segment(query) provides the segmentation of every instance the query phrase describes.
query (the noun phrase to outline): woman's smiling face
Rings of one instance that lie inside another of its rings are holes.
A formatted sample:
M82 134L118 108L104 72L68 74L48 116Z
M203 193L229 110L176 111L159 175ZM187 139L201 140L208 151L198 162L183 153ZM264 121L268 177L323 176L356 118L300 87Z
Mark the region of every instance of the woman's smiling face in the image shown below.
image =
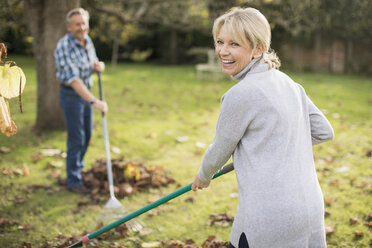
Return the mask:
M232 36L229 31L225 27L225 25L223 25L220 30L216 38L216 42L215 47L216 54L220 61L222 66L222 71L227 75L235 75L242 71L245 67L249 64L253 57L253 52L251 48L247 48L243 47L235 41L234 41Z

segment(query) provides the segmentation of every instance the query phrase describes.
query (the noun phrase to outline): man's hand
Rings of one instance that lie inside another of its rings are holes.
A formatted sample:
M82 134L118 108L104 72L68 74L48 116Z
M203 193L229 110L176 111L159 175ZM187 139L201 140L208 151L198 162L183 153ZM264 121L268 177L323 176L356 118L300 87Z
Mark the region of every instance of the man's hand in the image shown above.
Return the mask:
M100 61L95 61L93 65L94 70L97 72L103 73L102 72L104 71L105 67L105 66L104 62Z
M197 177L196 177L192 185L191 189L194 191L198 190L199 189L207 188L209 186L210 182L205 182L201 180Z
M108 110L108 106L106 102L104 101L98 100L98 98L96 102L94 102L92 106L96 108L105 114L106 114Z

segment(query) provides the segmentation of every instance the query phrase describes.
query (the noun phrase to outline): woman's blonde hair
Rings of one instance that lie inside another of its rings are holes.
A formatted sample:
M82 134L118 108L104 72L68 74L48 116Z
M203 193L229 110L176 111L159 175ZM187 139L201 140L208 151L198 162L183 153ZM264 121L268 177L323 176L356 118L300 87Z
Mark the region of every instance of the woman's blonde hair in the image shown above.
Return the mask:
M270 68L280 68L280 61L275 52L270 48L271 40L271 31L269 23L263 14L255 8L246 8L234 7L214 21L213 30L213 35L215 43L222 26L224 26L232 36L233 40L242 46L247 48L254 49L258 46L262 46L263 53L262 56L264 62L268 64Z

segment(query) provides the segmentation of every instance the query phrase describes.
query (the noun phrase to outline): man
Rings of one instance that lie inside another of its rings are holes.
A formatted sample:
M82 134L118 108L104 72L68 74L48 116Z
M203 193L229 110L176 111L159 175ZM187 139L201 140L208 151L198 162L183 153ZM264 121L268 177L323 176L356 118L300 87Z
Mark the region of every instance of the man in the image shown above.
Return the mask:
M109 110L106 102L96 99L90 91L90 89L93 83L91 75L95 72L103 72L105 66L103 62L98 61L93 43L88 35L89 25L89 13L85 10L81 8L71 10L66 16L67 26L67 34L59 40L54 54L56 63L56 74L60 83L59 102L65 117L65 121L68 133L66 166L67 176L67 187L69 191L81 194L89 194L89 189L84 186L81 174L81 171L84 165L84 156L87 150L91 136L92 128L92 106L105 113Z

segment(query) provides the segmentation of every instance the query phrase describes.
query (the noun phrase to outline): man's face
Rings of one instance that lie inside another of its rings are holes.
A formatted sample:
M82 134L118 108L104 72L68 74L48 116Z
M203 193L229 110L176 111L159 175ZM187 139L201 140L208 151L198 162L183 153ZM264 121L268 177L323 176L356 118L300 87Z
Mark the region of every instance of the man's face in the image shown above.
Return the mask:
M70 17L70 24L67 25L67 30L73 34L79 41L84 41L85 35L87 35L88 34L89 26L86 19L80 14L75 14Z

